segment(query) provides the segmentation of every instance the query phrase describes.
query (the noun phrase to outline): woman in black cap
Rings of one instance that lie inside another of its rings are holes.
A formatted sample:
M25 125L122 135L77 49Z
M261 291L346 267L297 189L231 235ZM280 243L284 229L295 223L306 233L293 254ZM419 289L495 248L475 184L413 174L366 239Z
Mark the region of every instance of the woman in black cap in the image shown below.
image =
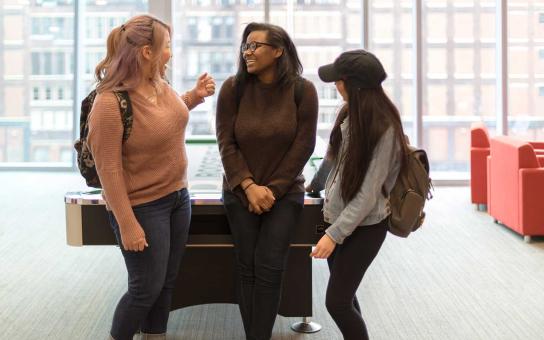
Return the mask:
M362 49L342 53L333 63L319 68L319 77L325 82L334 82L345 102L340 111L331 133L329 147L323 167L331 166L325 185L324 219L328 227L325 234L319 241L311 255L315 258L327 258L330 274L326 296L326 307L346 340L368 339L368 334L356 296L356 292L363 277L384 242L387 230L387 218L390 212L388 196L405 161L403 156L405 148L404 135L399 111L385 93L381 85L386 74L379 60L372 54ZM315 177L307 191L317 191L323 189ZM320 171L321 176L326 176L328 171Z

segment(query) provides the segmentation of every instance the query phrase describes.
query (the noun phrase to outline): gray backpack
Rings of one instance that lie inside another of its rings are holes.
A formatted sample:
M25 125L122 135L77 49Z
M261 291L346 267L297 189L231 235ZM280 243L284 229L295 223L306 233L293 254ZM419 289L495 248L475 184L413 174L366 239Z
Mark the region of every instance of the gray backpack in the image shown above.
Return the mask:
M389 227L389 231L393 234L400 237L406 237L412 232L418 229L423 223L425 218L425 214L423 210L427 199L431 199L432 182L429 176L429 162L426 153L423 149L418 149L408 144L406 165L401 171L390 193L390 205L391 213L388 220Z

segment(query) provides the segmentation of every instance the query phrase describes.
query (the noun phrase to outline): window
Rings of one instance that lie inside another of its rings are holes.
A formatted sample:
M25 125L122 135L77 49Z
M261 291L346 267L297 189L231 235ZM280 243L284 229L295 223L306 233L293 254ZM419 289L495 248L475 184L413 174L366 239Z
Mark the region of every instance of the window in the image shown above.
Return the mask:
M52 52L45 52L40 56L42 57L43 65L43 69L41 74L50 75L52 75L53 74L52 69Z
M73 30L71 29L73 26L73 19L69 17L65 16L50 17L36 16L33 15L40 15L36 13L30 13L31 19L31 30L32 38L51 38L57 40L69 40L73 39Z
M380 58L389 76L383 86L400 111L406 132L414 138L415 122L422 118L424 128L419 133L428 152L435 177L449 176L456 172L467 172L469 163L466 148L471 122L484 121L493 132L498 121L496 102L497 79L496 42L496 2L488 0L423 0L421 13L423 40L422 112L415 112L414 100L418 94L414 85L414 0L274 0L270 0L270 22L284 26L294 40L304 68L304 76L315 84L319 95L319 136L325 141L341 101L333 85L321 83L317 76L318 67L333 60L344 50L360 48L367 42L370 50ZM0 108L3 125L0 129L0 163L46 161L72 165L73 120L79 118L73 111L74 33L74 0L45 0L23 1L13 0L17 5L0 12L0 20L5 26L0 35L0 41L9 41L9 48L0 49L0 58L6 65L0 89L4 103ZM212 72L219 89L225 79L236 72L241 34L245 23L264 20L264 0L174 0L172 4L174 30L172 84L179 92L192 88L198 76L203 72ZM508 0L507 4L508 26L508 133L523 139L544 139L544 19L544 2L540 0ZM112 28L122 23L134 14L148 12L151 4L162 4L162 0L136 0L106 1L85 0L82 46L84 73L78 86L88 91L94 86L94 67L105 55L105 39ZM187 134L214 134L216 95L197 107L191 114ZM368 23L363 22L362 5L368 1ZM363 28L368 28L368 41L364 43Z
M507 9L509 22L522 22L524 25L508 25L508 73L509 85L508 134L526 140L542 140L544 136L544 113L542 109L544 102L542 86L544 82L544 64L542 60L544 56L544 34L543 19L544 2L536 0L509 2ZM538 14L539 20L535 20Z
M99 39L103 40L102 39L106 38L105 33L105 31L104 18L100 17L95 17L94 20L93 20L96 26L96 38Z
M225 38L231 40L234 38L233 35L234 30L233 29L234 20L232 16L231 18L230 16L226 18L225 19L224 27L225 29Z
M72 74L74 73L74 58L73 53L69 53L68 55L70 63L69 73Z
M0 93L6 94L1 97L0 114L3 123L0 129L0 165L9 165L13 162L21 162L30 164L34 162L47 162L55 165L72 166L72 145L74 137L73 125L74 117L72 97L74 62L74 0L45 0L23 1L13 0L4 5L5 1L0 1L5 9L0 9L0 22L4 23L4 29L0 31L0 60L8 61L11 68L2 79L0 83ZM111 28L137 13L148 12L148 0L137 0L109 1L107 6L100 6L96 0L81 0L85 1L83 53L91 52L103 56L105 49L105 37ZM83 87L91 86L93 80L92 73L97 62L95 57L86 75L82 75ZM8 49L2 48L2 41L15 39L25 41L20 44L12 44ZM16 57L29 55L28 59L19 57L20 67L12 62ZM24 73L18 70L28 69L29 75L23 77ZM87 32L91 32L96 35L92 37ZM28 30L23 24L28 23Z
M35 52L32 52L31 55L31 60L32 66L31 71L32 75L37 75L41 74L41 69L40 65L41 65L40 61L40 57L39 53Z
M55 74L64 74L66 73L65 66L65 62L64 53L62 52L57 52L55 56L56 58L56 65Z
M43 146L39 147L35 147L33 151L33 161L38 162L47 162L50 160L49 155L49 151L47 147Z
M413 81L414 73L412 69L413 55L413 37L411 31L413 16L412 1L398 1L388 2L373 0L370 2L369 25L369 48L381 61L388 75L383 85L391 99L399 109L404 125L405 133L413 139L413 125L414 119L413 114L412 99L414 95L413 88Z
M31 23L31 32L33 35L37 35L41 33L41 20L38 19L40 18L32 18Z
M187 31L188 37L186 37L190 39L196 37L197 37L198 33L198 21L196 17L191 17L187 19Z
M63 162L70 162L72 158L73 151L72 148L62 148L60 151L60 160Z
M216 81L218 90L226 78L236 72L238 53L243 24L253 21L264 21L264 8L261 0L254 0L247 3L230 0L219 0L215 1L203 0L186 1L182 0L175 0L173 7L177 9L174 15L173 27L178 28L173 39L173 59L178 62L173 72L173 87L182 92L193 87L198 76L204 72L211 72ZM217 94L200 105L191 113L186 135L215 134L215 109Z
M320 81L317 72L319 66L332 62L343 49L352 49L361 48L362 40L359 34L362 30L361 1L354 4L347 4L346 11L337 2L323 1L319 2L313 1L298 2L293 0L274 1L270 7L270 21L285 28L293 40L304 68L303 76L313 82L318 89L320 108L319 106L318 129L317 134L322 141L327 141L337 112L342 103L336 95L335 85L325 84ZM292 8L285 5L288 1L293 3Z
M221 54L217 53L213 53L212 56L211 72L214 74L221 73L222 71L222 58Z
M426 24L423 28L424 45L423 50L423 147L427 150L432 170L439 173L437 177L442 177L446 173L467 173L469 169L469 154L463 141L470 141L470 125L475 121L495 122L496 113L494 104L496 77L494 72L486 68L486 64L494 64L495 54L495 41L486 42L485 30L490 21L494 21L495 5L483 0L475 0L456 7L457 2L452 0L442 1L443 6L432 0L424 0L422 17Z
M116 18L109 18L108 31L108 32L112 30L114 27L118 25L117 22Z
M222 38L221 34L222 30L222 25L223 21L222 18L218 17L216 17L211 19L212 23L212 38L215 39L220 39Z
M32 66L31 71L33 75L61 75L66 74L65 65L65 52L31 52L31 58Z

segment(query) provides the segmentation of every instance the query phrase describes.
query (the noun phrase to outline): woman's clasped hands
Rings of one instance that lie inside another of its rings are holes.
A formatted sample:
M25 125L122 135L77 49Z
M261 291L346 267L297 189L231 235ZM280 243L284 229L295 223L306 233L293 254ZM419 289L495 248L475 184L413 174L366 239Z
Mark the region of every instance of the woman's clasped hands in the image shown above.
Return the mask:
M242 184L242 187L247 198L249 203L248 210L251 212L259 215L265 212L269 212L272 208L275 202L275 198L273 192L266 186L262 186L257 184L250 179L246 179Z

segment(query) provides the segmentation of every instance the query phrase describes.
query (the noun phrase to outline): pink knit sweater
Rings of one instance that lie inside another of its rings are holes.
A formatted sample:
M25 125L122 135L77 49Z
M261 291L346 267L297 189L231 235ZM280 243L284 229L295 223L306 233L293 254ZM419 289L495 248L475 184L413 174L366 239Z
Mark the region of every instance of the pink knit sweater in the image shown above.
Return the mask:
M188 111L201 102L191 91L187 93L187 106L181 98L168 84L164 83L155 105L141 95L133 91L128 92L132 104L133 120L131 133L126 142L122 143L123 126L118 102L112 92L100 93L96 98L90 114L88 140L103 189L103 196L109 210L113 211L125 240L134 241L144 236L143 230L136 219L131 207L137 205L152 201L187 186L187 158L185 146L185 131L188 120Z

